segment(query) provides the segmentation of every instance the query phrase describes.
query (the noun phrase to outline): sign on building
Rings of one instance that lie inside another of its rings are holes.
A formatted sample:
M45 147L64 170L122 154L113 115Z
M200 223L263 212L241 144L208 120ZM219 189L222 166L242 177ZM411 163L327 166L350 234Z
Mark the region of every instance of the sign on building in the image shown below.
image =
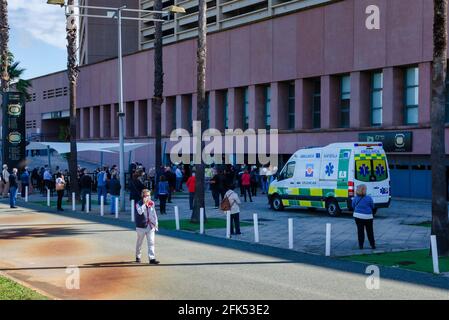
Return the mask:
M412 152L412 132L375 132L371 133L359 133L359 142L382 142L385 152Z
M25 167L26 154L26 150L25 99L23 94L15 92L8 92L3 94L2 109L3 114L2 115L3 122L2 127L2 163L7 164L9 169L15 168L19 169Z

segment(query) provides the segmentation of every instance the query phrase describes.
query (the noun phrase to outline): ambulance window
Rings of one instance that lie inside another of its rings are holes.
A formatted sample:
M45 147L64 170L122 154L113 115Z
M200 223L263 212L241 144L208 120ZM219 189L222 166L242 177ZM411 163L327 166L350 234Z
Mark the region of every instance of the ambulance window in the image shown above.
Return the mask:
M386 164L385 160L357 160L356 163L355 174L356 172L356 180L364 182L378 182L386 180L388 177Z
M291 162L287 164L286 164L279 177L279 181L282 180L292 178L294 175L295 167L296 163L295 162Z

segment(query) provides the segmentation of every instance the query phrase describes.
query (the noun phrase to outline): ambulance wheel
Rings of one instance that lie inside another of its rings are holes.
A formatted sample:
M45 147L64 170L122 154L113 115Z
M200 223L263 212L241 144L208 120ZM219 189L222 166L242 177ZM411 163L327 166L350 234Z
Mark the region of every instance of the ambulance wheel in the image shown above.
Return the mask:
M328 213L331 217L336 217L340 215L341 214L341 210L338 203L335 199L330 199L326 201L326 209Z
M282 203L282 199L277 195L275 195L272 197L271 204L272 208L276 211L283 211L284 209L284 207Z

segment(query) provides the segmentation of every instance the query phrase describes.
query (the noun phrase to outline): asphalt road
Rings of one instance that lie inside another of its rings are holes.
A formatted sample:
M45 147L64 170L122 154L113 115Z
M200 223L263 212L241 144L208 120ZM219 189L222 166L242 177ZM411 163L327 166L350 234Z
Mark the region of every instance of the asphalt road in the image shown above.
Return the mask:
M318 256L309 255L287 250L183 232L161 231L156 237L157 256L162 265L134 264L135 231L130 223L81 214L64 214L46 213L24 208L13 210L0 203L0 271L53 296L62 299L269 299L449 299L449 278L391 268L380 268L380 288L368 290L365 283L368 276L365 272L367 265ZM72 281L79 270L79 289L69 289L66 284L77 285ZM68 266L75 266L80 269L67 269Z

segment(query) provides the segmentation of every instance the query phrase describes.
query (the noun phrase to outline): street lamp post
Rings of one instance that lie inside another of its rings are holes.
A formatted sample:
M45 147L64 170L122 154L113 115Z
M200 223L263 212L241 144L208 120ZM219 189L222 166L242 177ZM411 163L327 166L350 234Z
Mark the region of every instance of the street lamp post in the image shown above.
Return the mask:
M125 172L124 157L125 149L124 144L125 113L123 99L123 65L122 42L122 20L132 20L143 21L164 22L164 19L145 18L135 17L123 17L122 12L128 12L154 14L185 13L185 9L178 6L170 6L167 11L142 10L140 9L128 9L124 6L118 8L93 6L75 5L71 8L103 10L109 12L113 11L114 15L109 15L77 14L70 13L71 16L82 17L105 18L116 18L118 22L118 88L119 110L118 114L119 122L119 168L121 189L120 196L120 207L123 212L125 209ZM65 0L47 0L47 4L59 5L66 8L66 14L68 17L67 8L68 7L65 3Z

